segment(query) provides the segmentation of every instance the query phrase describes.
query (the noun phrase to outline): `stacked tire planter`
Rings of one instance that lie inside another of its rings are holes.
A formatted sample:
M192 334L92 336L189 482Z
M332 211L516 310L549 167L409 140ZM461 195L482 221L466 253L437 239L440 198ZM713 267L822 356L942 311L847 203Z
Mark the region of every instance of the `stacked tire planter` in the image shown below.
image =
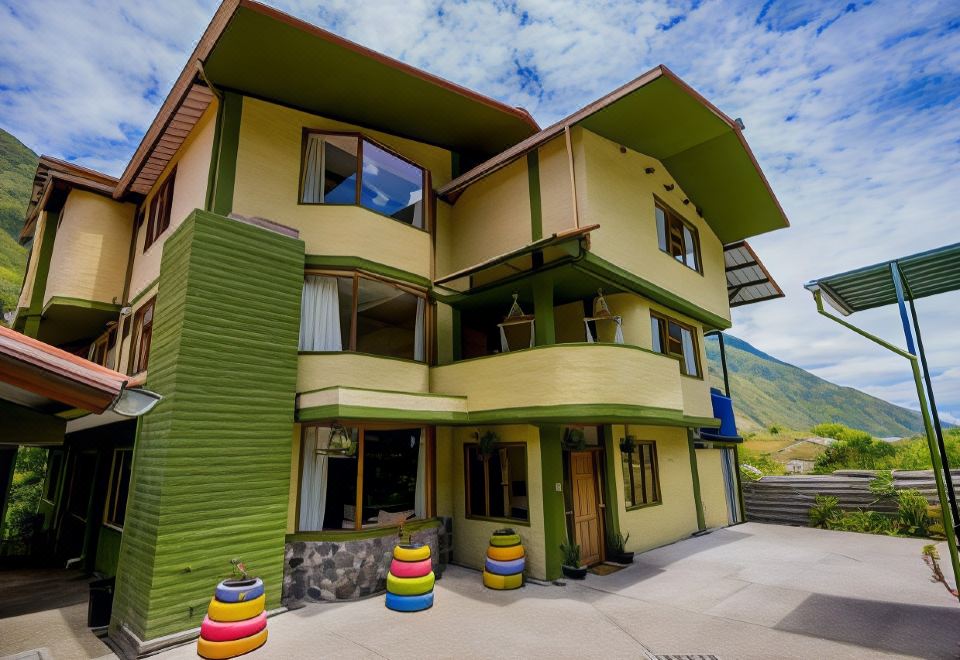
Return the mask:
M428 609L433 606L435 577L432 567L430 546L423 544L400 544L394 547L392 562L387 578L386 608L401 612L415 612Z
M483 582L486 587L498 590L507 590L519 588L523 585L523 573L525 566L525 552L519 535L512 529L501 529L494 532L489 541L483 575Z
M217 585L215 595L211 601L206 615L201 625L197 651L199 656L212 660L219 660L236 657L254 650L263 645L267 639L267 616L265 610L265 602L264 583L258 578L242 580L225 580Z

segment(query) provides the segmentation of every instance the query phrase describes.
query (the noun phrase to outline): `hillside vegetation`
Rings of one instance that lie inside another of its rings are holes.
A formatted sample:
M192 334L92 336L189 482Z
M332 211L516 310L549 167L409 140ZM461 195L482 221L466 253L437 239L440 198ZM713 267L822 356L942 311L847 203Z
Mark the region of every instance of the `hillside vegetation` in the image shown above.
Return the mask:
M11 135L0 128L0 306L4 312L12 311L16 305L26 260L26 250L17 243L16 237L21 229L25 212L29 199L34 173L39 159L37 155Z
M863 430L876 437L905 437L923 431L922 419L919 413L887 402L852 388L838 386L797 367L781 361L757 349L745 341L725 334L725 340L731 392L740 430L755 430L778 426L791 429L809 429L818 424L832 422ZM722 381L718 343L711 339L706 346L711 377L715 386Z

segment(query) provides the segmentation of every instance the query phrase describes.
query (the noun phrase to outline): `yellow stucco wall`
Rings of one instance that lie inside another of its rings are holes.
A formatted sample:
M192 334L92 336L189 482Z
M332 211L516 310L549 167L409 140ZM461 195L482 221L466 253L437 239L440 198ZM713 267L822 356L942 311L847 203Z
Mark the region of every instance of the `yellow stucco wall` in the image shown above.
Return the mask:
M31 248L29 261L27 265L26 274L20 296L18 302L18 308L28 308L30 304L39 256L40 248L45 228L47 215L45 211L41 211L38 215L34 236Z
M169 227L144 252L144 245L148 223L145 218L138 229L128 297L133 298L160 275L160 262L165 241L194 209L205 207L210 161L212 154L217 101L214 99L159 178L147 196L145 204L151 200L175 166L176 174Z
M300 458L301 434L301 424L293 424L291 448L291 462L288 507L287 518L287 533L292 534L296 532L297 519L296 519L299 494L300 480Z
M440 276L454 272L531 243L531 224L527 162L525 158L521 158L467 188L452 207L449 219L437 226L438 238L437 272Z
M234 213L262 217L298 229L308 255L357 256L427 277L431 276L431 236L426 232L357 206L302 205L298 204L302 145L302 129L307 128L343 132L360 132L385 145L430 171L434 189L450 180L451 157L449 151L429 145L309 114L245 96L243 103L233 205Z
M696 454L701 497L706 527L710 528L723 527L729 524L728 512L723 475L720 449L697 449Z
M670 175L665 166L657 160L629 149L622 154L619 145L588 131L575 129L577 140L575 155L577 159L577 192L581 226L597 223L601 227L591 234L591 252L723 318L730 319L726 287L722 244L705 221L695 213L695 199L688 206L681 203L687 197ZM654 208L654 194L698 229L703 275L678 262L658 248ZM656 169L652 175L643 173L648 166ZM675 189L668 191L663 186L673 184Z
M130 239L136 206L132 204L116 202L111 198L74 188L69 194L62 210L53 249L44 300L44 304L55 296L75 298L110 303L122 302L130 244Z
M590 345L557 345L467 360L431 369L431 390L436 393L468 396L469 411L477 411L516 407L598 403L633 405L682 410L683 403L679 372L673 359L627 346L594 344Z
M321 354L301 354L298 359L298 368L297 391L302 392L334 386L368 388L406 392L429 392L429 368L426 364L356 353L344 352Z
M542 226L542 232L544 237L576 227L573 211L572 183L565 137L562 135L541 146L538 151Z
M438 513L444 515L441 502L452 506L454 538L453 551L455 563L482 570L486 549L492 532L505 526L513 527L520 536L526 551L526 575L543 580L546 574L545 541L543 518L543 502L539 431L536 426L514 425L491 427L461 427L443 430L438 429L437 476L445 469L450 476L446 486L438 477ZM488 429L494 429L503 442L524 442L527 447L527 488L530 517L529 526L515 522L470 519L466 517L464 459L464 444L476 441L477 433L483 433ZM441 439L449 444L449 451L440 452ZM440 462L441 456L447 461L446 465ZM443 493L443 488L448 488L448 496Z
M686 429L648 426L632 426L613 425L614 451L619 453L619 441L627 433L634 435L638 440L652 440L656 442L662 503L628 511L625 507L622 465L619 454L614 462L614 476L617 492L619 523L621 533L630 535L626 550L631 551L643 551L687 537L698 529L687 435Z

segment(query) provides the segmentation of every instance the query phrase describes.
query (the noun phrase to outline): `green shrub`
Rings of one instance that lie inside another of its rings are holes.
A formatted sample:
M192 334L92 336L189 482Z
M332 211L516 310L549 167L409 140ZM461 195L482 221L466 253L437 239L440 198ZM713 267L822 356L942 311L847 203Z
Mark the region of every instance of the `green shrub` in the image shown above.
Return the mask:
M739 460L741 467L741 474L746 478L750 480L757 480L760 476L775 475L782 475L786 473L786 469L784 465L774 460L768 455L746 449L741 446L737 448ZM748 465L760 471L763 475L752 475L742 469L744 465Z
M894 519L879 512L858 510L850 512L844 512L841 516L829 519L826 524L826 529L884 535L894 535L898 532Z
M817 495L814 504L809 511L809 515L811 526L824 529L829 529L832 522L842 517L843 513L839 506L839 502L838 498L831 496Z
M894 486L894 481L892 471L888 470L883 470L878 473L868 486L870 490L879 500L896 498L897 492Z
M924 537L928 535L931 522L929 512L930 507L925 496L915 489L906 489L897 492L898 508L898 521L901 532L911 536L919 536Z

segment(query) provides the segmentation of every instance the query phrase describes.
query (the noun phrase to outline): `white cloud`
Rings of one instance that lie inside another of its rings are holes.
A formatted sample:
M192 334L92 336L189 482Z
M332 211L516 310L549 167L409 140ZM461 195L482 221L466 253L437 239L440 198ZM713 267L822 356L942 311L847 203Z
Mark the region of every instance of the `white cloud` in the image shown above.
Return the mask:
M601 0L507 0L494 2L351 0L283 0L276 6L383 52L514 105L524 105L546 126L660 62L669 66L731 116L744 118L747 136L794 227L751 240L789 298L734 311L735 333L771 354L833 380L915 408L909 369L905 362L818 315L802 284L810 279L958 240L957 172L960 161L960 6L956 2L855 2L852 11L834 3L708 2ZM35 149L119 173L214 10L212 1L147 3L130 10L103 0L82 5L68 0L0 1L0 124ZM960 417L960 293L918 303L941 408ZM853 321L902 345L902 335L895 308L855 315Z

